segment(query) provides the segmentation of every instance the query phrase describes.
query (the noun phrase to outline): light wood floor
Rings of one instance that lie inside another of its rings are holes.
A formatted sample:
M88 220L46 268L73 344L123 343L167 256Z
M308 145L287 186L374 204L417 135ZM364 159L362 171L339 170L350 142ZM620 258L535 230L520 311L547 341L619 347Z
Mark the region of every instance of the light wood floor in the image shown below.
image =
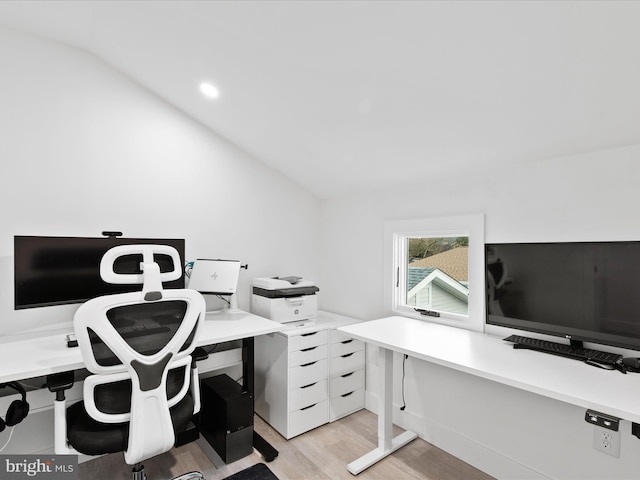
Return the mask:
M346 465L377 446L377 415L363 410L335 422L323 426L287 441L256 415L254 428L279 451L279 457L267 464L280 480L392 480L400 479L423 480L489 480L493 478L443 451L420 439L415 440L380 462L355 477L347 471ZM149 480L166 480L185 472L199 470L210 480L219 480L256 463L264 461L256 452L229 465L223 463L206 441L201 439L144 462ZM130 478L130 467L124 464L123 454L112 454L79 465L78 480L112 480ZM402 431L394 426L394 435Z

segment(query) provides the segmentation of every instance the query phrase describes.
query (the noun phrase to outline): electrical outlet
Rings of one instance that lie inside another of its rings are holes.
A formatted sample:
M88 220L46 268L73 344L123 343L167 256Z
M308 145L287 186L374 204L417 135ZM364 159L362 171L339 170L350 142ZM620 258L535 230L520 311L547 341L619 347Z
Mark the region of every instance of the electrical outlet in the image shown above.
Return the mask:
M621 438L620 431L615 431L598 426L594 426L593 445L595 449L602 452L617 458L620 456L620 448Z

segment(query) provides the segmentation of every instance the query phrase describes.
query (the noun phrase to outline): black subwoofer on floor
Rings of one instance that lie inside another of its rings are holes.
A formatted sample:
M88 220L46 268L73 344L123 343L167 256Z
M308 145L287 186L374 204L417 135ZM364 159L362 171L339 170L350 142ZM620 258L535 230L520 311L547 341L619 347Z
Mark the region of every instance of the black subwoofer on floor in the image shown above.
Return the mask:
M252 453L253 443L253 399L241 386L227 375L223 374L208 378L201 382L201 433L225 463L231 463Z

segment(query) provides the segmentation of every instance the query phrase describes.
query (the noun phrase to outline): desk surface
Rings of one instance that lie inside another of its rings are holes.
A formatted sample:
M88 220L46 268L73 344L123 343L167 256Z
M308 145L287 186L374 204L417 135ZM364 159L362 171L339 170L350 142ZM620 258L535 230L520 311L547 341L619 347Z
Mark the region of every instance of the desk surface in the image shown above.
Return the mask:
M70 323L69 326L54 330L48 333L42 332L35 334L4 338L0 343L0 383L41 376L66 371L85 368L79 348L70 348L66 346L65 335L73 331ZM209 313L202 324L197 344L199 346L208 345L276 332L283 328L282 324L245 312L232 312L224 311L219 313Z
M640 424L640 374L623 374L617 371L609 371L590 366L579 361L528 350L514 350L512 345L495 336L409 318L395 316L338 328L343 332L359 340L440 365L500 383L635 422Z

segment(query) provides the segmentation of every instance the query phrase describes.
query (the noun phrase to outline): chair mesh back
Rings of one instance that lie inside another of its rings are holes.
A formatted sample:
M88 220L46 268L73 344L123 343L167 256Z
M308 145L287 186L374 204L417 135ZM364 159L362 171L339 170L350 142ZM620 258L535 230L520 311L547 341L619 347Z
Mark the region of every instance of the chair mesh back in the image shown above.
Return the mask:
M106 312L107 319L122 338L133 350L144 355L153 355L162 349L175 334L184 319L187 308L187 303L181 300L172 300L170 301L152 302L141 304L126 305L114 307ZM89 329L93 353L97 363L102 366L118 365L122 363L117 357L93 330ZM187 349L193 340L195 332L195 327L187 340L180 351Z
M131 379L96 387L94 394L94 401L99 410L108 414L123 414L131 411L131 402L132 388ZM167 393L167 398L171 399L179 392L185 380L185 370L181 368L176 368L168 372L166 389Z
M171 300L141 304L125 305L114 307L106 312L107 319L122 338L132 349L145 356L153 355L161 350L175 334L183 321L188 307L187 303L181 300ZM101 411L111 414L125 413L130 411L132 388L130 379L96 388L94 392L95 403ZM118 357L102 340L93 330L89 329L92 350L97 363L102 366L118 365L123 363ZM167 381L167 398L171 398L178 393L185 380L185 372L183 368L178 368L169 371ZM184 350L190 346L195 334L195 326L190 335L180 351Z

